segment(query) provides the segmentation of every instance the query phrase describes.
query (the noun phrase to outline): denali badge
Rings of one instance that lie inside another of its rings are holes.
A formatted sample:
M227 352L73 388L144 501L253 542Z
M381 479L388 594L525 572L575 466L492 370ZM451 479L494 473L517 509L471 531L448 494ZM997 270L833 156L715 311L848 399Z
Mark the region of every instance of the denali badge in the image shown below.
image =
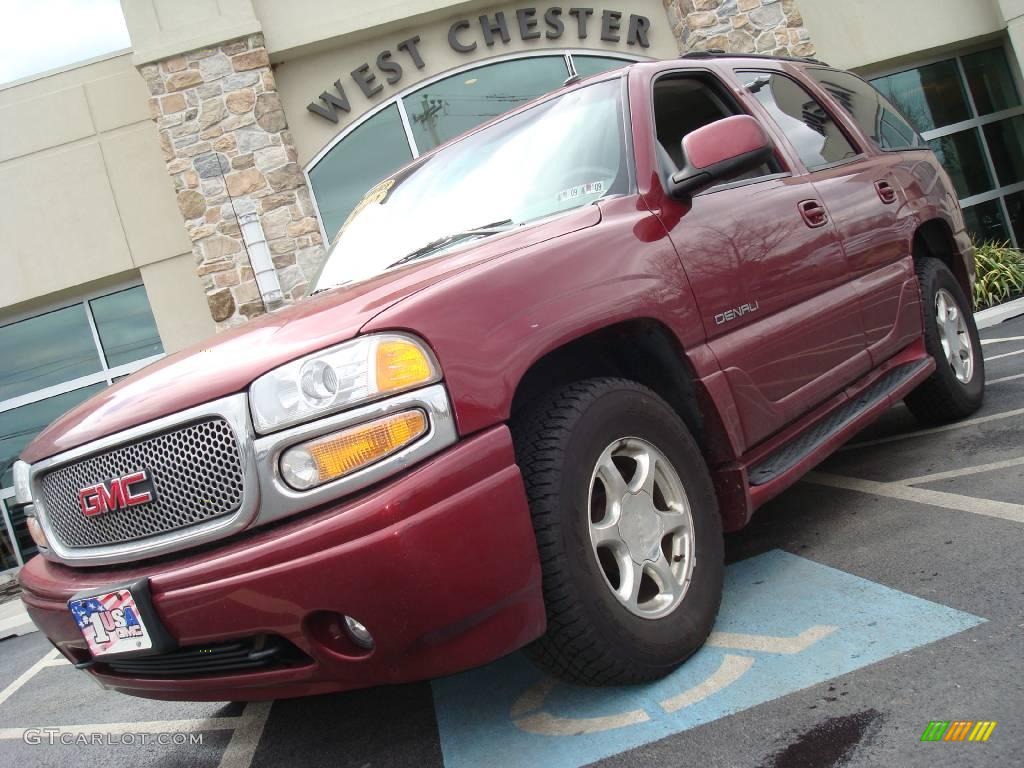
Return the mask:
M754 312L759 309L759 305L757 301L753 301L742 305L738 307L729 309L722 313L717 314L713 317L717 325L721 325L725 323L739 318L746 314Z
M149 502L154 499L154 486L148 470L143 469L125 476L84 488L79 491L79 502L82 513L86 516L93 516Z

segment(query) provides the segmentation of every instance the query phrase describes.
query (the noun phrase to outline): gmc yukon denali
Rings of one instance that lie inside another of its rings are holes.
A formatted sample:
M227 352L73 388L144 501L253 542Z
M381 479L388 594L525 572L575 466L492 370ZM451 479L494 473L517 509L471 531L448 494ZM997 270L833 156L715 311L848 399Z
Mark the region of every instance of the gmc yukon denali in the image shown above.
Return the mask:
M635 65L567 85L420 157L366 193L334 241L310 298L147 367L60 418L28 445L15 469L17 495L41 552L20 571L28 613L64 656L109 689L161 699L244 700L313 694L446 675L521 649L555 675L584 684L630 684L666 675L700 647L711 631L723 592L723 533L742 528L756 510L901 399L925 423L965 418L982 404L985 372L970 302L974 255L951 182L923 141L887 101L859 78L815 61L709 54Z

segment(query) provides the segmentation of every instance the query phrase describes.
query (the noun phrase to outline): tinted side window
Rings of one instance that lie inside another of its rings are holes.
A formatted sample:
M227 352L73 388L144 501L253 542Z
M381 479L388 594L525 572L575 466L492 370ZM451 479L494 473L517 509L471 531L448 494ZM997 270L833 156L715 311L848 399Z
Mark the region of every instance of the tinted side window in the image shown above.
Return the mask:
M788 137L806 167L810 170L855 157L858 153L824 106L799 84L788 77L775 73L745 71L737 74Z
M896 151L920 147L924 147L924 143L907 122L883 96L866 82L849 73L832 70L808 69L807 73L819 83L851 116L865 134L881 149Z

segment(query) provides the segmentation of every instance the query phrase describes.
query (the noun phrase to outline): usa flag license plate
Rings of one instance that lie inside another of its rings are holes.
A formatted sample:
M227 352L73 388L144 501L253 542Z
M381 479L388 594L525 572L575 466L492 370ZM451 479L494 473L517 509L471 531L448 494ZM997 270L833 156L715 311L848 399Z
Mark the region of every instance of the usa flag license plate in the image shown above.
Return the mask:
M102 594L69 600L68 606L87 643L92 655L96 656L148 650L153 648L153 637L147 629L138 605L130 589L124 588Z

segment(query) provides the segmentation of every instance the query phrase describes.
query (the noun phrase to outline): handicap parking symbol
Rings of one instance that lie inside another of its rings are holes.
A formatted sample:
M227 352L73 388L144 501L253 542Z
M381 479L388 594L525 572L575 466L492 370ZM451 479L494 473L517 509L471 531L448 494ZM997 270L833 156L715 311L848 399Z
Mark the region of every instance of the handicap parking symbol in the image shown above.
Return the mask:
M489 666L432 682L442 749L446 768L466 768L489 764L500 754L502 766L575 768L726 716L970 628L984 619L883 586L777 549L727 567L722 608L710 641L675 673L653 684L615 688L577 688L545 675L518 653Z

